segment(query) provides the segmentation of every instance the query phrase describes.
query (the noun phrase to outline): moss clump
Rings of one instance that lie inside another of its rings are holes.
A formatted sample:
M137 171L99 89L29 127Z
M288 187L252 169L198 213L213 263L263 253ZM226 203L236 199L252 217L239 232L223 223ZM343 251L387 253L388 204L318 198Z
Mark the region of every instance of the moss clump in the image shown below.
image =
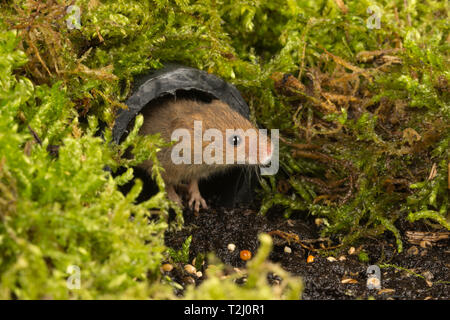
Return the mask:
M359 261L363 262L364 263L368 263L369 261L369 257L367 253L363 251L359 253L358 256Z
M277 265L270 263L266 261L272 248L272 238L266 234L261 234L259 238L261 245L256 256L248 263L247 269L247 273L244 278L245 280L243 286L236 286L236 279L243 279L243 274L238 273L228 276L224 275L224 267L211 256L209 260L215 264L207 268L208 279L203 282L198 288L192 287L188 287L185 297L187 299L195 299L204 300L208 299L221 300L231 300L237 297L240 299L253 299L262 300L271 299L298 300L301 295L303 285L299 278L293 277ZM279 276L284 280L274 288L267 287L267 278L270 272Z

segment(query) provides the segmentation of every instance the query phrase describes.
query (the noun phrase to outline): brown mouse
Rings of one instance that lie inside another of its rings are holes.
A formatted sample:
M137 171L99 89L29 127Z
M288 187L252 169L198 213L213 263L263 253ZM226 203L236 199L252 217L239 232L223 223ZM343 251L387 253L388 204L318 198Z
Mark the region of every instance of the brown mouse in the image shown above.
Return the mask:
M216 99L209 103L193 100L170 98L151 103L143 110L144 122L140 130L141 135L160 133L162 138L166 141L176 141L173 145L158 152L158 158L164 170L162 176L166 185L166 189L169 199L176 202L182 207L182 202L174 188L184 182L188 183L189 207L194 208L197 213L201 207L207 208L207 204L200 193L198 185L199 180L208 178L214 173L222 171L237 165L254 165L267 164L272 156L272 144L265 134L260 132L249 120L231 108L228 104ZM186 154L182 151L178 154L190 158L186 163L180 163L174 160L181 146L181 142L187 143L188 148ZM177 129L182 129L184 133L189 133L190 137L184 137L172 138ZM152 162L148 160L140 165L151 173ZM249 129L253 129L256 135L246 135L239 131L233 132L237 129L242 129L244 133ZM215 157L216 162L207 164L210 156ZM240 164L237 163L239 153L244 159ZM218 135L214 137L209 136L209 140L204 138L211 133ZM201 140L194 141L195 136ZM202 163L197 163L199 158ZM198 128L201 123L201 130ZM219 148L222 143L222 150ZM202 136L198 136L200 131Z

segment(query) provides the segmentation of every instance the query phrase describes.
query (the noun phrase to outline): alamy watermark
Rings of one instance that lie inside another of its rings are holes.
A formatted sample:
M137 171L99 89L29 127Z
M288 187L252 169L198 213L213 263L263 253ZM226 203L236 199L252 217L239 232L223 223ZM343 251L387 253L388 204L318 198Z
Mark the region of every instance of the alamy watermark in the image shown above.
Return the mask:
M179 141L172 149L171 156L172 162L177 165L182 164L198 164L219 165L226 164L230 165L235 164L239 164L260 165L261 175L273 175L277 173L279 168L279 129L271 129L270 140L267 134L267 129L261 129L257 130L249 128L245 131L242 129L226 129L225 138L222 131L212 128L208 129L203 132L202 125L202 121L194 121L193 140L189 129L180 128L173 131L171 138L172 141Z
M380 289L381 287L381 271L379 266L375 265L370 265L367 269L366 273L368 278L367 279L367 284L366 282L367 287L369 290L374 289Z
M81 27L81 12L80 7L79 7L75 5L71 5L67 7L66 12L68 16L66 20L67 27L69 30L78 29L78 31Z
M79 266L75 265L69 265L67 268L66 272L71 275L67 278L66 282L67 288L71 290L77 290L81 288L81 271Z
M381 27L381 21L382 11L380 7L376 5L372 5L367 8L367 13L372 15L366 20L366 25L368 29L380 29Z

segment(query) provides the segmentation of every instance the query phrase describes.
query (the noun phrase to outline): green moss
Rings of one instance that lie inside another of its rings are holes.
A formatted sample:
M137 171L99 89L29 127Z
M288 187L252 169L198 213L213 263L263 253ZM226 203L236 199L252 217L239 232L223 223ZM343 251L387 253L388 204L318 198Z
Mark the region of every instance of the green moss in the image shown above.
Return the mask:
M157 272L164 248L161 236L166 227L166 222L162 219L147 223L147 208L167 208L166 201L157 195L144 206L137 206L133 203L142 185L136 184L132 192L126 196L119 192L116 180L104 169L105 165L118 166L113 150L109 147L109 142L93 135L96 130L96 122L92 117L89 122L89 130L82 134L74 117L74 109L67 97L64 86L58 82L51 87L33 85L27 78L18 79L12 75L12 70L24 64L23 53L14 49L18 39L10 32L1 32L2 61L9 61L1 89L0 127L2 133L0 137L2 203L0 231L1 237L0 245L2 254L0 258L1 287L0 294L3 298L38 299L47 297L57 299L73 297L86 298L99 298L122 294L136 282L141 282L129 296L144 298L150 294L147 272ZM80 290L69 292L66 285L66 271L69 265L78 265L81 271L82 286ZM57 157L50 155L47 151L48 144L56 142L60 144ZM156 144L161 143L151 136L144 142ZM143 149L145 145L143 141L135 147ZM26 124L19 120L20 113ZM130 220L132 214L135 220Z
M185 241L182 246L183 247L179 250L175 250L171 248L168 248L168 252L171 258L174 262L182 263L186 264L189 260L189 253L190 245L192 240L192 236L189 236Z
M364 263L370 262L369 261L369 257L367 253L363 251L361 251L358 255L359 262L360 261Z

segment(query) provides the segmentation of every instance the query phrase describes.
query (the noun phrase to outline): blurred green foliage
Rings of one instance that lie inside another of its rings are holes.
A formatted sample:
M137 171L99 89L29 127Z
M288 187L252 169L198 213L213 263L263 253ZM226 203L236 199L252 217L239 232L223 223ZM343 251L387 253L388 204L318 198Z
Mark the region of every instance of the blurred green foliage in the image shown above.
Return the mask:
M170 287L159 281L159 265L168 254L163 242L169 207L157 162L153 174L160 189L159 193L144 203L134 203L143 185L139 180L125 197L117 188L133 179L132 166L146 158L156 159L156 152L165 145L158 137L139 137L136 132L143 119L137 119L135 129L119 147L110 142L115 114L131 91L134 76L162 67L165 62L178 62L214 73L235 84L251 107L253 120L265 127L281 129L280 174L262 181L262 214L277 206L288 216L294 213L311 214L325 219L321 232L347 244L364 237L390 232L396 237L398 249L402 249L401 235L396 226L399 220L424 220L434 228L449 228L448 172L450 131L448 3L444 1L222 0L162 0L130 1L94 0L59 1L9 0L0 5L0 298L145 298L171 297ZM69 291L66 287L68 265L81 266L82 289ZM66 24L68 4L81 7L81 29L69 29ZM199 291L188 291L188 297L214 297L206 283ZM253 290L243 292L233 286L233 297L252 297ZM115 170L121 165L128 170L115 179L105 166ZM134 147L135 159L126 159L122 156L129 145ZM368 28L368 20L379 17L380 28ZM100 121L106 123L103 139L97 136ZM264 281L264 296L268 299L273 293ZM149 211L154 217L148 222Z
M27 78L13 75L12 71L24 64L27 60L23 52L17 50L18 39L15 32L2 32L0 38L2 85L0 89L0 153L1 157L0 184L1 189L0 206L0 298L36 299L41 298L65 299L74 297L85 298L105 298L123 295L145 298L149 296L152 290L147 280L149 274L156 274L164 249L162 235L167 226L163 218L148 223L148 210L154 208L168 211L168 205L162 192L141 205L135 205L134 201L143 186L138 182L126 197L118 189L118 184L132 178L121 176L114 178L104 168L105 164L113 168L121 164L125 166L130 165L116 160L122 151L118 148L110 148L111 134L109 128L105 134L106 142L94 135L97 128L97 119L90 116L88 126L82 133L75 116L73 105L66 95L66 88L58 81L51 88L46 85L35 85ZM80 290L69 292L66 285L67 269L70 265L81 266L81 279L89 279ZM130 136L127 142L142 150L149 150L141 156L146 158L157 155L148 146L161 144L160 140L150 136L137 142L136 134ZM50 142L57 142L61 145L56 156L47 151Z
M256 256L248 263L244 283L240 286L236 286L236 281L241 280L243 276L242 272L235 273L231 275L225 275L224 268L220 261L212 256L209 260L211 264L206 271L208 278L197 288L193 286L188 287L185 294L185 299L211 300L231 300L235 299L252 300L265 300L269 299L298 300L301 295L303 287L302 281L297 277L293 277L279 266L266 261L272 249L272 238L266 234L260 234L259 239L261 244ZM280 276L284 280L273 288L267 286L267 278L270 273Z

